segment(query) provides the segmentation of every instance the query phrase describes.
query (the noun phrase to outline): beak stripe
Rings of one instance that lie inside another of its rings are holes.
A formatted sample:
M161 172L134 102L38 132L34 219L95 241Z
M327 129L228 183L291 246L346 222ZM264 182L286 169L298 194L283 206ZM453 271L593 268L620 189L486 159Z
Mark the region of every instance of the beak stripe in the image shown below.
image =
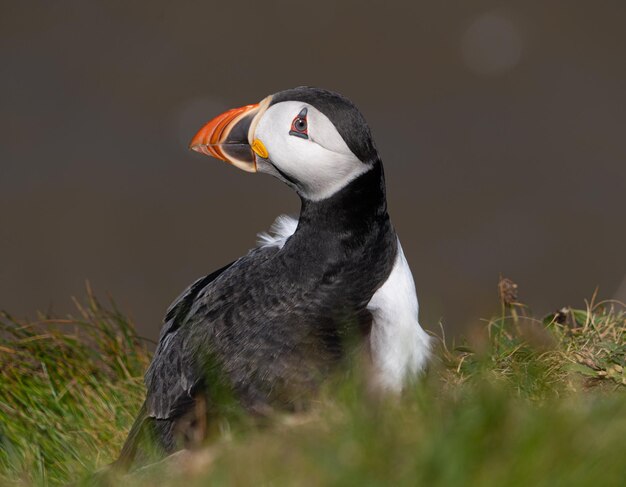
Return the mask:
M199 130L190 142L190 149L230 163L241 169L250 172L256 172L256 160L249 142L253 132L250 128L257 118L259 114L264 112L266 99L259 104L248 105L238 108L231 109L212 119Z

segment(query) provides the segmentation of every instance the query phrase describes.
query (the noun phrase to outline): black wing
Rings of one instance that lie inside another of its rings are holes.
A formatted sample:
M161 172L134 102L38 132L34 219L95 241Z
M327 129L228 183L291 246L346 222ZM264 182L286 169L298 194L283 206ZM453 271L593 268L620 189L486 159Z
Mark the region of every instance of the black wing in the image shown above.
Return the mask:
M175 356L176 350L169 346L173 336L183 323L192 306L194 301L200 292L237 261L233 261L227 265L197 280L180 295L174 301L167 310L163 326L160 333L158 345L152 362L145 375L145 381L148 388L148 395L146 401L146 415L163 419L168 417L174 410L182 407L192 399L189 393L191 388L182 388L179 381L171 390L162 390L157 384L164 374L177 376L181 375L180 358ZM172 381L167 381L168 386Z
M160 419L172 418L185 411L193 399L192 395L195 387L203 377L198 369L200 360L197 348L206 344L188 342L191 329L202 328L201 334L210 340L212 325L211 319L194 308L201 301L209 300L214 309L228 308L229 301L219 289L223 279L232 279L233 274L244 272L273 255L278 249L265 247L255 249L243 257L197 281L175 300L168 310L153 360L144 378L147 388L146 415Z
M160 332L159 341L159 347L161 346L166 336L170 333L176 331L185 317L188 313L198 293L225 271L237 261L233 261L227 265L197 280L190 286L179 296L173 302L168 309L164 320L164 324Z

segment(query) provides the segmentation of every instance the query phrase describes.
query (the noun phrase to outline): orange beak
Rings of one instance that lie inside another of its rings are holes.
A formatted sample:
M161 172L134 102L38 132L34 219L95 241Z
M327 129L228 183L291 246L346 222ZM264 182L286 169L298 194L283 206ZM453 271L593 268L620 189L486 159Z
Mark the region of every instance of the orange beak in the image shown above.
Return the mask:
M264 100L260 103L229 110L214 118L201 128L190 142L190 148L195 151L227 162L243 170L250 172L257 172L255 153L252 149L251 145L254 138L254 131L258 119L269 103Z

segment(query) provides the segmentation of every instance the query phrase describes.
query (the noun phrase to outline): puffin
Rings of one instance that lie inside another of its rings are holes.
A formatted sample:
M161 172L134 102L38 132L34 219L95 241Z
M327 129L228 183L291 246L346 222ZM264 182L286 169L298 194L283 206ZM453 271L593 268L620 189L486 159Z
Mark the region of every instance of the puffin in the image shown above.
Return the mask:
M387 210L385 181L382 162L365 119L352 102L336 92L310 87L299 87L272 94L258 103L228 110L203 126L189 143L192 150L229 163L245 172L270 174L293 189L301 199L300 217L279 216L268 233L260 234L258 245L242 257L197 280L182 293L167 310L154 356L145 375L146 397L115 465L127 470L132 466L143 438L150 437L162 457L193 446L206 437L209 424L217 410L218 391L227 390L238 406L254 417L305 409L322 383L338 370L356 347L365 350L368 387L383 393L399 394L406 383L426 369L430 353L430 337L418 323L418 304L413 277Z

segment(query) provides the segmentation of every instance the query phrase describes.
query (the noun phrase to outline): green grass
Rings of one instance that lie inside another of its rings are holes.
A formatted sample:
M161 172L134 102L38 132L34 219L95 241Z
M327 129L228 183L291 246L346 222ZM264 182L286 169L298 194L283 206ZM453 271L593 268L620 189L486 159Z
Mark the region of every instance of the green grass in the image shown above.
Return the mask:
M174 462L167 462L122 480L114 478L110 485L409 485L553 486L624 485L626 473L626 315L621 304L592 302L582 309L567 309L539 320L527 315L526 308L516 303L503 304L502 315L477 327L470 341L459 346L446 346L439 340L437 356L427 376L411 386L400 400L373 398L363 393L356 367L327 385L309 412L296 417L282 416L263 426L223 420L219 434L204 450ZM144 342L137 337L132 324L114 306L102 306L90 294L77 319L43 319L36 323L23 323L4 314L0 320L0 485L57 485L78 481L115 458L143 398L142 376L151 356Z
M131 323L114 308L104 309L90 293L85 307L78 304L79 317L75 319L42 319L33 323L23 323L4 313L0 317L0 482L27 485L62 484L113 459L116 451L122 443L144 394L142 376L150 357L146 347L137 336Z

